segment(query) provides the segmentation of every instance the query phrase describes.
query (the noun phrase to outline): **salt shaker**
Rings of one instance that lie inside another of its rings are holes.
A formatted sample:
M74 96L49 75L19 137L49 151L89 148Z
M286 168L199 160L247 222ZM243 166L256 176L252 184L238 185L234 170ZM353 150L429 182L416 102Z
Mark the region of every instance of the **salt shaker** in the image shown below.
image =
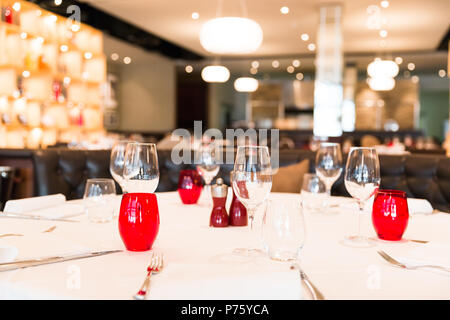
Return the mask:
M234 189L232 189L233 193L233 196L231 204L229 210L229 225L232 226L247 226L248 222L247 213L247 211L244 205L240 201L237 197L235 191L234 193ZM234 172L232 172L230 174L231 182L232 184Z
M211 191L212 196L213 200L213 207L210 218L210 226L215 227L227 227L229 222L229 218L225 207L226 203L227 196L228 190L228 186L223 183L223 179L218 178L215 185L212 186Z

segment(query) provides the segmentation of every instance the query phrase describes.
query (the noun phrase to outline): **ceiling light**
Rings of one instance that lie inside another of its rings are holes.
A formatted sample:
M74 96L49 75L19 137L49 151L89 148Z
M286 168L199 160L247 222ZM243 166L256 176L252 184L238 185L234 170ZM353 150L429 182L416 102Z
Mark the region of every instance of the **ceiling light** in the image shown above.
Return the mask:
M254 60L251 64L252 68L258 68L260 64L259 63L259 62L255 60L255 62Z
M300 62L299 60L295 59L294 61L293 59L292 65L295 67L299 67L301 63Z
M257 90L259 85L259 83L257 79L249 77L241 77L237 79L236 79L234 83L234 88L239 92L253 92Z
M223 66L215 65L213 66L208 66L202 69L201 75L202 79L206 82L217 83L223 83L229 80L230 74L229 70L225 67Z
M398 65L402 64L403 60L401 57L396 57L394 61L396 61L394 62L398 64Z
M30 71L24 70L26 71L23 71L22 75L24 78L28 78L30 75Z
M20 2L15 2L12 7L16 12L20 11L21 7L21 6Z
M38 43L43 44L44 42L44 38L42 37L38 37L36 40Z
M71 78L67 76L65 78L64 76L63 82L65 85L69 85L71 81Z
M253 68L253 66L250 70L250 73L253 75L257 74L258 70L257 68Z
M415 75L411 77L411 81L414 83L418 83L419 81L419 77L416 75Z
M369 78L368 81L369 85L372 90L379 91L387 91L392 90L395 86L395 81L393 78L387 77L380 77L376 78Z
M193 67L191 65L187 65L185 68L186 73L190 73L193 72Z
M22 32L20 35L21 39L26 39L27 37L27 33L26 32Z
M84 54L84 58L88 60L92 58L93 54L90 52L85 52Z
M303 73L297 73L296 75L296 79L299 80L303 80L304 76Z
M277 68L279 67L279 61L275 60L273 61L272 62L272 67Z
M415 68L415 64L413 63L408 63L407 68L409 69L407 70L413 71Z
M379 35L383 38L387 37L388 33L387 30L383 30L385 29L379 31Z
M62 0L54 0L55 5L58 6L62 4Z
M293 66L288 66L287 69L288 74L289 73L293 73L295 69L294 68Z
M314 51L316 47L314 43L310 43L309 45L308 43L308 50L310 51Z
M253 20L247 18L233 17L222 17L210 20L203 24L200 33L200 42L204 49L212 53L223 54L246 53L250 53L256 51L262 43L263 39L263 32L259 24Z
M444 78L446 75L446 71L444 69L440 69L438 72L439 77Z
M195 20L199 19L199 13L197 12L193 12L191 16L193 20L194 19Z
M395 77L398 73L399 69L398 65L394 62L390 60L384 60L376 59L368 65L367 69L367 73L368 73L370 77L375 78L387 78L387 77L391 78Z
M284 6L280 8L280 12L283 14L288 14L289 12L289 8L285 6Z
M119 58L119 54L115 53L113 53L111 54L111 58L113 61L117 61Z
M80 25L78 24L72 24L71 26L71 30L74 32L76 32L80 30Z
M128 57L124 57L123 62L126 64L130 64L131 62L131 58L127 56Z
M60 47L60 51L63 52L67 52L68 50L68 46L66 45L61 45Z
M301 36L301 38L304 42L305 41L309 40L309 35L307 33L303 33Z
M389 6L389 1L385 0L382 0L380 4L382 8L388 8Z

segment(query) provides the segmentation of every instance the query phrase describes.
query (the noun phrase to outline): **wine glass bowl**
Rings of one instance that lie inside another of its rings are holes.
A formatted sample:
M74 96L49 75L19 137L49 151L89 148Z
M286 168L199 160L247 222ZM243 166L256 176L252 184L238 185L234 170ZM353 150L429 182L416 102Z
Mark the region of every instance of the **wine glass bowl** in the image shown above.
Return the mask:
M330 195L331 193L331 187L340 176L342 171L342 156L339 144L326 142L325 143L321 143L316 154L315 169L316 173L319 177L325 184L327 193Z
M214 178L218 173L220 169L220 166L216 158L216 152L214 142L209 144L205 144L201 146L200 150L197 151L197 164L196 168L198 172L205 182L205 186L204 195L205 199L204 202L210 205L212 200L211 195L211 183Z
M125 179L125 189L131 193L153 193L157 188L159 181L159 169L156 145L152 143L143 143L133 142L127 144L125 154L123 175Z
M111 150L110 163L110 173L114 180L118 183L121 188L123 193L126 193L125 186L125 180L123 176L124 163L125 159L125 153L127 144L131 141L117 141L113 146Z

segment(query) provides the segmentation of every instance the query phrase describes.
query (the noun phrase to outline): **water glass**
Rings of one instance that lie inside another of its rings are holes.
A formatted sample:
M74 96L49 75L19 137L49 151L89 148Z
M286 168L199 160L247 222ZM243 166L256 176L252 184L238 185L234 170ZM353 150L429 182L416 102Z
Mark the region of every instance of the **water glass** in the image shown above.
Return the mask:
M320 179L318 175L308 173L304 175L303 180L301 191L302 204L305 209L313 210L313 211L322 209L326 202L327 196L327 192L326 187L322 180Z
M374 200L372 214L372 222L378 237L383 240L397 241L401 240L403 234L407 226L409 217L409 213L406 192L395 190L378 190Z
M272 259L280 261L294 261L298 260L300 253L305 241L305 224L301 202L297 201L279 201L269 200L268 202L263 220L262 231L263 240L269 256Z
M88 179L86 184L83 201L85 211L90 221L93 222L99 223L111 221L114 215L115 207L115 198L116 192L114 180L110 179Z

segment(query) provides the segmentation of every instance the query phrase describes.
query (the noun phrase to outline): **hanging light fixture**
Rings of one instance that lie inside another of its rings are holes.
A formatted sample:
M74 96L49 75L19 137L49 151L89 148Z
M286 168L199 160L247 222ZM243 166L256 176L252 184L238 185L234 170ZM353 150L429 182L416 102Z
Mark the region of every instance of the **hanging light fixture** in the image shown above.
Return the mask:
M236 91L241 92L253 92L257 90L259 85L259 83L257 79L250 77L239 77L241 78L237 78L234 82L234 87Z
M259 24L253 20L247 18L235 17L221 17L210 20L203 24L200 34L200 42L204 49L212 53L221 54L227 54L250 53L255 51L261 46L263 39L263 32Z
M217 83L223 83L229 80L230 74L229 70L226 67L218 65L212 65L210 66L206 66L206 67L202 69L201 75L202 79L206 82Z
M395 86L395 80L391 77L372 77L374 78L369 78L368 82L369 86L372 90L379 91L387 91L392 90Z
M368 65L367 71L370 77L374 78L378 78L387 77L393 78L398 75L399 69L398 65L395 62L390 60L386 60L376 59Z

